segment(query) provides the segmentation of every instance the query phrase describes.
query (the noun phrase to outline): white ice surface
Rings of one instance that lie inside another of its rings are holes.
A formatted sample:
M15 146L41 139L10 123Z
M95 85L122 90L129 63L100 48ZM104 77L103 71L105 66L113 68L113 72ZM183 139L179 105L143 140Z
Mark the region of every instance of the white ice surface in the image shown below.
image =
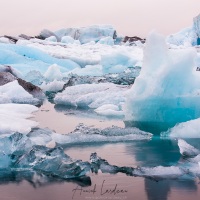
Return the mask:
M58 93L55 98L55 103L58 104L67 105L85 108L90 107L88 108L96 109L101 106L109 104L115 105L119 109L117 110L122 111L122 107L125 101L125 98L128 88L127 86L121 86L110 83L101 83L99 84L87 84L79 85L68 87L61 93Z
M10 103L8 102L17 103L35 104L39 103L38 102L38 99L35 98L30 94L22 87L19 85L17 80L14 81L9 83L8 83L2 86L0 86L0 96L3 96L4 99L8 99L7 100L2 102L3 103ZM1 103L1 99L0 101Z
M23 104L0 104L0 133L3 134L8 134L16 132L24 133L28 133L31 129L31 128L36 126L39 124L36 122L32 121L26 118L30 118L32 116L31 113L36 111L39 109L36 107L31 105Z

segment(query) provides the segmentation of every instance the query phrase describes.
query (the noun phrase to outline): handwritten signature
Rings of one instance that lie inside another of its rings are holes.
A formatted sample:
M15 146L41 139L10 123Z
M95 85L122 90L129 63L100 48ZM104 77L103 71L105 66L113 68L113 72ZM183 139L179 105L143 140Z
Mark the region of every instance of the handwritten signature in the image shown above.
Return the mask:
M111 189L107 189L105 186L105 181L104 179L101 185L99 193L97 190L97 185L95 184L93 188L85 189L79 186L78 186L72 190L73 194L72 197L73 200L76 194L79 194L81 196L83 194L90 194L92 195L100 193L98 194L102 196L103 196L107 194L108 195L113 195L124 194L128 192L126 189L119 188L118 185L119 184L115 184L113 188Z

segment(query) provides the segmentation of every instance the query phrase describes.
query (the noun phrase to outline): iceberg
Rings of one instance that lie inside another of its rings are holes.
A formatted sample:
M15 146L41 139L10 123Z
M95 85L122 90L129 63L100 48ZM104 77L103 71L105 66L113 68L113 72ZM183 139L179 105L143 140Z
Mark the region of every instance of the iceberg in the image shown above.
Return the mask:
M101 57L101 61L102 69L104 74L111 73L120 73L127 69L127 68L131 68L135 67L136 63L138 63L139 60L138 60L137 56L135 56L131 55L128 51L124 50L125 51L119 50L121 51L117 50L119 51L115 51L109 54L103 55Z
M113 165L111 165L105 160L99 157L96 153L92 153L90 156L91 168L92 172L97 173L100 169L102 173L111 173L109 174L123 173L129 176L139 177L143 177L152 179L157 181L165 179L176 179L184 175L186 172L179 167L177 166L163 167L165 166L149 167L138 167L132 168L134 167L121 167Z
M0 158L1 162L0 169L4 169L16 171L20 170L21 171L28 171L26 170L35 171L41 173L47 176L52 176L61 178L66 179L80 177L86 175L86 173L90 171L90 164L87 162L83 162L79 160L72 160L69 156L65 154L63 149L60 147L52 148L48 148L44 146L33 145L30 139L26 136L20 133L15 133L11 135L1 138L0 139Z
M197 43L197 36L195 32L193 27L192 26L190 27L185 28L177 33L169 35L166 39L167 43L178 46L187 47L195 46Z
M79 68L79 65L72 61L67 59L61 59L55 58L47 54L43 51L40 50L33 47L29 47L24 45L12 44L0 44L0 64L12 66L11 67L18 71L23 75L24 75L31 71L32 70L36 70L43 74L44 73L45 73L49 66L55 64L55 63L61 67L61 72L66 72L75 68Z
M39 86L43 83L45 79L44 77L39 71L35 70L32 70L29 72L24 76L24 80L26 80L26 81L31 83L37 86Z
M89 127L83 124L79 124L74 131L68 134L64 135L53 133L52 136L53 141L54 141L59 144L65 145L80 144L84 143L105 142L121 142L125 141L142 140L147 140L151 139L152 135L151 133L144 132L136 128L122 128L113 126L113 127L108 128L104 129L100 129L91 127Z
M71 36L63 36L61 40L61 43L70 44L72 44L76 42L76 44L78 40L74 40Z
M63 76L60 70L60 67L56 64L49 66L48 70L45 72L44 77L46 80L50 82L56 80L60 80L58 81L62 80Z
M177 124L172 128L171 128L165 132L164 132L160 135L164 136L168 136L174 138L200 138L200 118L192 120L185 122L184 122Z
M51 36L45 39L47 41L53 42L57 42L57 38L55 36Z
M140 75L136 79L134 84L130 90L129 94L127 97L126 109L127 109L126 115L127 121L130 120L134 122L132 123L141 129L144 128L144 124L148 124L149 127L154 126L160 126L160 130L158 132L164 131L178 123L194 119L200 117L200 110L198 104L200 97L198 94L199 83L198 72L195 71L196 50L192 49L182 50L169 50L166 44L164 37L154 32L152 32L148 37L144 54L143 66Z
M47 147L54 146L58 146L62 145L63 146L79 144L84 144L93 143L104 142L108 143L113 142L121 142L139 140L149 140L152 138L152 134L140 130L136 128L122 128L114 126L103 129L96 128L84 125L85 124L79 124L75 129L75 130L67 134L60 134L46 128L46 129L37 128L32 128L30 132L25 135L31 140L31 142L35 145L42 145Z
M80 108L86 108L97 109L97 108L106 104L112 104L118 106L118 112L122 111L122 107L125 101L125 95L128 89L128 87L127 86L123 86L117 85L110 83L101 83L97 84L89 84L77 85L65 88L65 90L61 93L59 93L55 96L54 101L57 104L61 105L74 106Z
M76 40L78 40L82 43L80 44L88 43L92 41L93 41L97 42L103 38L108 37L110 37L114 39L117 37L116 30L110 25L95 25L86 27L78 28L72 28L62 29L55 32L53 33L60 39L65 36L69 36Z
M175 34L170 35L167 37L167 41L168 43L173 45L185 47L189 47L197 45L200 45L200 14L194 18L193 21L193 25L189 27L185 28L179 32Z
M31 113L36 111L39 109L36 107L31 105L23 104L13 104L11 103L7 104L3 103L5 104L0 104L0 119L1 123L0 124L0 134L8 134L16 132L27 133L31 131L31 128L35 127L39 124L38 123L28 119L26 118L30 118L32 116Z
M198 16L193 19L193 23L194 25L193 24L197 37L197 45L200 45L200 13Z
M199 153L200 155L200 150L197 149L192 146L185 141L181 139L178 140L178 144L180 151L180 153L184 156L193 157L198 155Z
M40 103L40 100L36 98L35 98L30 94L22 87L19 84L17 80L15 80L13 81L8 83L2 86L0 86L0 95L4 96L8 101L7 103L11 103L9 102L16 103L31 104L36 105Z
M43 91L45 92L49 91L47 92L57 92L62 90L64 86L65 82L63 81L59 81L55 80L49 83L47 83L43 82L41 86L40 86Z
M107 37L103 38L98 41L99 44L112 45L110 46L114 45L114 41L112 37L108 36L110 37Z

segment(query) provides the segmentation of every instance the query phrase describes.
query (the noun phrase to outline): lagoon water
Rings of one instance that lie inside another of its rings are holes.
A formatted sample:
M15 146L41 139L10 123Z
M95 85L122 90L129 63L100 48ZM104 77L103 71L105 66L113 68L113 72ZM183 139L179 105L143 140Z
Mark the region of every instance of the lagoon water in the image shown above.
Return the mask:
M115 174L104 174L100 172L97 174L89 173L87 177L80 179L64 180L60 180L53 178L46 181L37 177L33 180L23 180L19 174L13 174L13 176L5 179L1 179L0 184L0 199L5 200L68 200L72 199L79 200L98 200L102 199L119 200L127 199L128 200L175 200L200 199L200 187L198 178L187 178L175 180L165 180L157 181L145 178L127 176L121 173ZM175 165L181 158L176 139L162 139L158 136L154 136L151 140L135 141L119 143L101 143L69 145L64 147L66 154L75 159L81 159L85 161L89 161L90 154L96 152L101 157L106 159L111 165L137 167L135 166L151 167L160 165L165 166ZM78 111L65 108L54 107L54 105L46 102L35 115L34 120L39 121L41 128L47 127L59 133L66 134L74 129L79 123L83 123L87 125L92 125L96 127L103 128L115 125L125 128L125 123L119 119L108 119L96 116L94 113L87 111ZM200 139L190 139L188 143L200 148ZM110 192L115 188L121 191L117 194Z

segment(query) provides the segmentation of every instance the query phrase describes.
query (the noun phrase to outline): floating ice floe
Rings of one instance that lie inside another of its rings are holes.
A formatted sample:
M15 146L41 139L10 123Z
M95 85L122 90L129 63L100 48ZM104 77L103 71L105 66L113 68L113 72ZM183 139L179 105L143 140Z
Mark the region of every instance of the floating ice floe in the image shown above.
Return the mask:
M55 80L49 83L42 82L44 83L40 86L42 90L46 92L46 91L53 92L57 92L62 90L64 86L65 82L63 81L59 81Z
M151 133L143 132L136 128L123 128L117 127L115 126L103 129L93 128L95 127L89 127L83 124L79 124L75 129L75 130L70 133L66 134L59 134L47 129L34 128L31 132L27 134L27 137L35 144L43 145L47 145L50 143L55 143L65 145L82 144L86 143L103 142L122 142L126 141L143 140L148 140L152 138L152 134Z
M3 170L3 169L15 171L26 171L28 170L35 171L48 176L52 176L66 179L84 176L88 172L90 171L90 164L87 162L83 162L79 160L73 160L67 155L66 155L61 147L53 148L51 149L44 146L34 145L28 137L19 133L15 133L11 135L1 138L0 139L0 169Z
M92 172L98 173L98 170L101 170L102 173L111 173L109 174L123 173L129 176L136 176L150 178L155 180L170 179L175 179L180 177L184 175L185 173L186 172L177 166L163 167L165 166L149 167L119 167L115 165L111 165L105 160L99 157L98 157L96 153L92 153L90 157L91 167Z
M36 111L39 109L36 107L31 105L21 104L13 104L9 103L11 104L0 104L0 134L8 134L16 132L27 133L31 131L31 127L32 128L38 125L38 123L28 119L26 118L30 118L32 116L31 113Z
M99 84L87 84L79 85L68 87L61 93L58 93L55 97L54 102L57 104L65 105L74 106L81 108L89 108L96 109L106 104L110 104L118 106L118 110L121 114L123 103L124 105L125 99L125 98L128 88L127 86L121 86L110 83L101 83ZM117 111L116 109L113 111Z
M197 149L192 146L185 141L181 139L178 140L178 144L180 151L180 153L184 156L190 156L188 157L197 156L199 153L200 155L200 150Z
M200 118L192 120L186 122L180 123L176 125L172 128L171 128L167 131L161 134L163 136L167 136L177 138L200 138Z
M86 126L83 124L79 124L74 131L68 134L64 135L54 133L52 134L52 138L56 143L63 144L67 145L66 144L70 145L73 144L97 142L119 142L137 140L147 140L151 139L152 135L151 133L143 132L136 128L124 128L116 127L114 126L109 128L103 129L94 128Z

